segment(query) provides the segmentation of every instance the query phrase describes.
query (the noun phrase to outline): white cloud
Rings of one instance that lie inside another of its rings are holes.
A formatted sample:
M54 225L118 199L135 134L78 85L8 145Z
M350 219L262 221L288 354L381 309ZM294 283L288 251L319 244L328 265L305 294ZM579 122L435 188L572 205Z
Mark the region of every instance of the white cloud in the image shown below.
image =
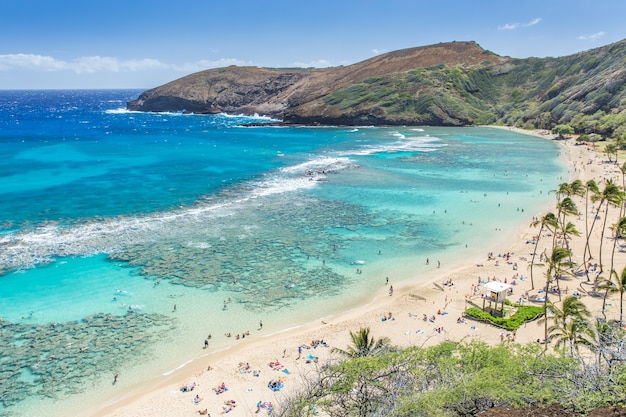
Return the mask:
M498 26L499 31L500 30L515 30L521 27L530 27L535 25L541 22L542 18L535 18L530 21L526 23L508 23L504 25Z
M229 58L225 58L213 61L205 60L180 64L167 64L155 59L139 59L123 60L113 57L91 56L77 58L71 61L60 60L50 56L31 54L6 54L0 56L0 71L19 70L28 70L44 72L71 71L77 74L91 74L105 72L113 73L130 72L137 72L155 70L170 70L185 73L194 72L210 68L221 67L232 65L251 65L240 60Z
M232 58L222 58L217 60L201 60L194 62L185 63L178 65L172 65L171 68L177 71L188 73L202 71L211 68L216 68L225 67L233 65L241 66L248 65L254 65L249 62L246 62L238 59Z
M528 27L533 26L541 22L541 18L536 18L525 24L522 24L523 27Z
M46 71L53 71L65 69L65 63L48 56L35 55L29 54L10 54L6 55L0 55L0 70L23 69L36 69Z
M519 23L515 23L513 24L507 24L499 26L498 27L499 30L514 30L518 28L519 27Z
M599 39L605 35L606 33L602 31L596 33L588 35L582 35L578 37L579 40L590 41L595 41Z
M301 68L323 68L332 66L332 65L329 61L322 59L321 60L317 60L308 62L294 62L290 64L290 67Z
M11 70L24 69L47 72L58 71L72 71L78 74L87 73L93 73L105 71L109 72L138 71L148 69L163 68L167 68L168 66L152 59L132 60L123 61L113 57L103 57L99 56L81 57L71 61L60 60L50 56L31 54L6 54L0 56L0 70Z

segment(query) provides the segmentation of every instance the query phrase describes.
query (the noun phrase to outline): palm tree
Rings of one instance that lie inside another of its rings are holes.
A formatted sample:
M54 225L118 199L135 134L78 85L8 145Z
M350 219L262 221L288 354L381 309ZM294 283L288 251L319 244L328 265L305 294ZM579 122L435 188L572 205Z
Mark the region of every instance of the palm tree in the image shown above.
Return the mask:
M572 199L568 196L566 197L557 204L557 218L559 219L559 223L560 235L563 236L564 244L567 248L567 235L566 228L569 226L571 231L573 226L574 225L570 226L566 224L566 215L575 215L579 214L576 206ZM553 237L553 247L556 246L557 233L555 233ZM576 235L579 232L575 231Z
M591 349L595 346L594 337L595 339L595 333L589 322L585 320L573 320L563 324L562 326L553 325L549 329L550 338L554 340L556 348L562 348L568 346L570 351L570 355L574 356L574 352L578 352L580 345L585 346Z
M602 282L602 284L598 287L605 290L605 295L603 303L603 313L604 313L606 304L606 300L609 293L619 293L619 306L620 311L619 316L619 327L621 328L623 325L623 302L624 294L626 291L626 266L619 275L613 270L610 278Z
M570 184L566 183L560 184L559 189L555 191L557 198L557 217L560 229L564 239L566 248L567 246L566 219L567 215L578 215L579 213L576 205L571 198L572 195L582 195L584 192L584 188L580 180L576 180ZM552 246L555 247L556 245L557 234L555 229ZM561 196L565 196L562 200Z
M577 297L571 296L564 300L561 309L555 304L550 302L546 306L553 314L553 324L547 330L547 335L555 340L557 348L568 346L572 355L578 348L581 345L592 347L595 334L589 320L591 314L585 305ZM540 320L547 325L547 315Z
M583 257L583 262L587 279L587 281L590 281L589 276L589 270L587 264L587 252L589 252L589 259L591 259L591 252L589 244L590 236L589 226L588 221L588 215L589 211L588 208L589 196L590 194L595 195L599 194L599 189L595 180L591 179L586 183L585 190L585 233L586 239L584 252Z
M626 161L624 164L619 167L620 171L622 175L622 184L621 188L622 192L626 192ZM622 199L622 203L620 206L619 218L625 217L624 216L624 210L625 208L624 199Z
M612 160L612 156L615 155L616 159L616 164L617 162L617 152L618 150L616 145L614 144L607 144L604 150L609 160L609 162L613 162Z
M359 332L354 333L350 330L350 336L352 340L352 346L350 346L345 350L337 348L333 348L332 351L352 358L357 357L363 357L383 352L389 347L390 339L386 337L380 338L377 340L370 336L370 328L360 328Z
M549 299L548 299L550 288L550 284L554 278L558 282L559 277L565 273L566 269L572 267L572 262L567 260L571 255L570 251L562 247L553 247L551 255L547 258L546 281L544 303L544 317L542 320L544 323L544 340L548 341L548 334L547 315Z
M606 207L602 231L601 232L599 254L600 274L603 270L602 261L602 250L604 239L604 235L606 228L606 224L608 217L608 210L610 205L621 206L624 200L624 192L610 179L608 179L605 188L603 191L604 198L606 202Z
M568 196L567 196L557 204L557 211L561 226L563 227L565 223L565 219L567 215L575 215L579 214L577 207L573 200ZM562 220L560 217L562 214Z
M572 189L571 184L567 183L560 183L557 190L553 190L550 192L554 192L557 199L557 203L560 200L561 196L568 196L572 194Z
M586 192L586 188L585 186L580 179L576 179L570 184L571 194L571 195L575 195L580 197L584 197Z
M535 245L530 266L531 274L531 288L533 291L535 287L534 284L533 271L533 267L535 259L540 238L543 232L544 228L553 228L555 231L558 226L558 220L556 216L551 211L539 219L532 222L531 225L533 228L540 224L540 229L535 241Z
M609 271L613 272L614 268L614 260L615 252L618 240L618 239L623 238L623 236L626 232L626 217L620 217L617 223L613 225L612 229L613 231L613 245L611 255L611 265Z
M563 238L564 244L566 249L570 250L569 243L569 239L573 236L580 236L580 234L576 227L573 223L569 222L567 222L567 224L563 227L561 231ZM569 260L571 263L572 261L571 256Z
M599 213L604 203L607 202L607 208L604 221L604 227L606 227L606 222L608 211L608 206L609 202L615 205L620 204L623 200L623 193L615 183L610 179L608 179L603 190L593 194L591 198L593 202L598 202L598 206L592 223L586 238L587 240L586 247L589 248L589 259L592 259L591 251L589 245L591 235L596 221L599 217ZM604 228L601 235L600 244L599 264L600 262L600 272L602 272L602 267L601 256L604 233ZM588 261L585 258L585 263Z

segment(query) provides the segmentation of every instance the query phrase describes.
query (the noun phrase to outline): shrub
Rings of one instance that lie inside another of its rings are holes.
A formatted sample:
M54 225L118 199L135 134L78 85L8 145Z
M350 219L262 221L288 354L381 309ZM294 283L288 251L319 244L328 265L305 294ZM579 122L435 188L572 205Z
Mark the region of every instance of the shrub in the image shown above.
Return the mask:
M530 306L520 306L518 305L515 313L509 317L501 318L503 317L496 317L476 307L471 307L465 311L465 315L473 318L477 320L510 330L515 330L522 326L526 322L534 320L543 315L544 307Z

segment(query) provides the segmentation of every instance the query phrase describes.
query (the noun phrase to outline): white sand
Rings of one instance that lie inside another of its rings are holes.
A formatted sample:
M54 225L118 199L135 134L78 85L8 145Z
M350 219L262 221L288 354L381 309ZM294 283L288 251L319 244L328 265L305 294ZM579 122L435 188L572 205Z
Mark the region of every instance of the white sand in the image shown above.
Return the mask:
M263 330L253 332L251 336L226 351L209 355L203 363L196 361L167 377L161 376L140 386L126 388L104 406L98 405L81 411L81 415L109 417L151 416L155 417L197 415L201 409L214 416L223 413L226 400L234 400L237 405L227 414L235 416L255 415L257 401L280 404L281 399L297 388L302 377L331 356L331 348L323 347L305 349L298 360L298 346L311 344L313 340L323 340L330 346L345 349L349 344L349 331L357 331L361 327L369 327L374 337L389 337L393 344L404 346L429 346L445 340L478 339L493 344L514 336L498 328L468 320L463 323L456 323L466 307L466 298L482 305L480 294L472 294L473 287L481 279L494 278L511 283L515 274L529 278L525 280L517 279L512 300L517 301L527 290L530 296L537 295L545 283L543 269L534 267L535 290L531 290L529 265L534 245L526 243L538 234L538 228L530 228L532 216L540 216L546 213L529 213L528 224L521 225L519 233L506 247L486 249L484 256L479 259L468 259L464 267L456 269L439 268L431 263L432 275L429 284L395 286L393 295L389 296L387 287L368 304L355 310L295 329L267 336ZM603 178L612 178L621 185L621 175L616 165L606 163L602 156L583 146L575 145L574 140L558 141L569 161L570 182L577 177L585 182L593 177L601 188ZM531 322L516 331L516 342L531 342L543 337L543 327ZM595 316L600 316L602 299L583 296L582 299ZM586 278L570 278L561 284L562 289L581 291L580 282ZM619 302L614 295L606 312L609 319L617 319ZM582 236L570 243L576 257L582 257L584 241ZM269 380L284 379L285 388L275 394L267 386ZM605 237L604 259L607 270L613 240ZM617 251L615 270L621 270L626 263L626 254ZM240 363L249 363L250 369L260 371L260 376L240 371ZM224 381L229 390L219 396L211 390ZM570 219L584 236L584 213L579 219ZM268 363L278 360L290 373L271 369ZM540 243L537 253L541 253L552 241L545 237ZM191 392L181 392L180 387L194 383L198 386ZM619 210L611 209L608 225L615 222ZM577 209L584 211L585 201L576 197ZM512 253L509 262L496 255L507 252ZM317 356L320 361L307 363L307 355ZM423 314L435 317L435 322L423 321ZM491 250L496 256L496 260L487 260L487 254ZM596 225L595 239L599 241L600 225ZM381 321L391 312L394 320ZM197 395L203 399L195 405L193 398ZM452 279L453 286L440 285ZM552 136L539 132L534 132L548 138ZM438 309L448 314L437 315ZM551 296L551 301L556 301L558 296ZM597 244L593 249L597 254Z

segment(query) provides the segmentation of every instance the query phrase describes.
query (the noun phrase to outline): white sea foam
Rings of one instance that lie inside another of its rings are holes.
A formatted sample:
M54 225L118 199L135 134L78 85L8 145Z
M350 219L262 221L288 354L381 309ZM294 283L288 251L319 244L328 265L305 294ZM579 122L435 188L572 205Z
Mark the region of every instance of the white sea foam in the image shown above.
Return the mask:
M219 113L220 116L228 118L241 118L254 119L266 121L280 121L280 119L276 119L269 116L263 115L259 115L258 113L254 113L254 115L234 114L223 113Z
M193 362L193 358L192 360L189 360L181 364L175 368L165 372L161 375L165 376L168 376L181 369L187 365Z
M145 244L157 239L169 236L180 236L185 231L209 220L229 216L244 203L257 198L314 187L329 174L355 165L347 158L321 158L273 171L260 180L241 185L241 189L249 191L230 197L226 197L218 202L210 202L200 203L191 207L141 216L125 217L93 221L71 227L62 228L55 224L42 225L33 230L7 234L0 236L0 271L16 270L50 262L56 257L71 256L86 256L101 253L113 254L129 245L140 243ZM203 248L205 244L197 244Z
M138 113L142 113L138 111L129 110L125 108L117 108L115 109L111 109L105 110L105 113L108 114L123 114Z
M395 133L391 135L400 139L399 140L372 145L363 146L363 147L349 151L349 154L356 155L370 155L378 153L416 152L431 152L447 145L440 141L440 139L436 137L426 136L406 136L399 133Z
M253 193L254 197L265 196L280 193L315 187L317 183L324 180L328 174L340 171L347 168L354 167L354 163L348 158L335 158L327 157L309 161L296 165L281 168L276 172L268 174L267 178L257 184Z

